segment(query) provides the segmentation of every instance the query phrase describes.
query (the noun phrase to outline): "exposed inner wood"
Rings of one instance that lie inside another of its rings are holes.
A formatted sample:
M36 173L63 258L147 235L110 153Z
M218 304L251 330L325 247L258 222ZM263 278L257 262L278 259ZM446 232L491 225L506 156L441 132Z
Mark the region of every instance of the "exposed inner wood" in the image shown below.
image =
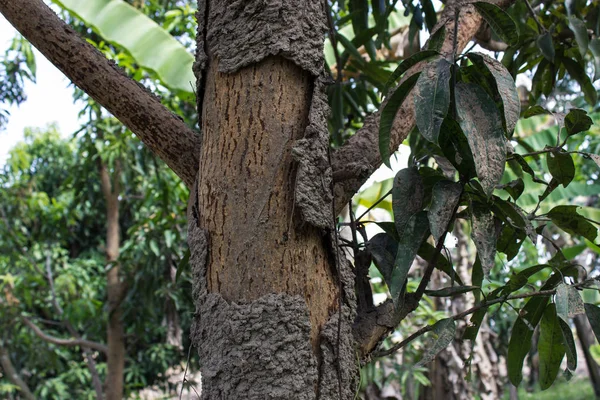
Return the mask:
M337 288L325 244L326 240L318 230L307 225L297 226L294 211L294 192L295 168L291 155L291 147L295 139L302 138L307 122L313 87L313 78L293 63L280 57L271 57L232 74L222 74L217 71L217 60L212 60L207 71L202 116L203 139L198 190L201 226L210 232L210 247L207 273L208 291L220 293L227 301L253 300L270 293L284 293L301 296L306 300L310 315L313 348L317 350L319 330L337 308Z

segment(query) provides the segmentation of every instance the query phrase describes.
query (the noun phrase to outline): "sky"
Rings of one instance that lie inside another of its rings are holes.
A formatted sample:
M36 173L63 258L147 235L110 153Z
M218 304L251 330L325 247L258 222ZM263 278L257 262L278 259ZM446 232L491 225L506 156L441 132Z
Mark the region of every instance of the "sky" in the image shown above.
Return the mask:
M9 150L18 142L23 139L23 132L26 127L36 127L43 128L53 122L57 123L60 133L65 136L69 136L79 128L78 115L80 108L74 104L72 96L73 88L69 86L71 82L40 53L34 48L37 65L37 83L26 81L25 86L25 92L27 96L27 100L19 106L13 106L9 108L8 124L5 130L0 131L0 166L5 163ZM0 14L0 54L4 54L16 32L10 23Z

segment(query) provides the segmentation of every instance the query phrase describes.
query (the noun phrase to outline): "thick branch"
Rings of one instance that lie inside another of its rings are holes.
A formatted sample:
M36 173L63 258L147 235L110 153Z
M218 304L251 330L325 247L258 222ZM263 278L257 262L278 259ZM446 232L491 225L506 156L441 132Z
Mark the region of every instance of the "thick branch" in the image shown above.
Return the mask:
M22 317L22 321L40 338L45 341L57 345L70 347L77 346L90 348L101 352L106 354L108 351L108 347L102 344L84 339L67 339L57 338L53 336L49 335L44 332L30 320L26 317Z
M19 395L28 400L35 400L35 396L31 391L27 384L20 376L14 367L12 363L8 351L0 341L0 365L4 371L4 375L8 378L8 380L19 388Z
M74 83L110 112L142 140L144 144L170 167L190 188L193 184L199 164L198 160L200 136L192 130L178 117L161 104L159 100L142 86L125 75L119 68L83 39L40 0L0 0L0 11L13 26Z
M368 178L382 163L378 145L379 123L380 116L379 111L367 117L363 126L355 135L350 138L344 146L332 153L333 174L335 182L335 201L337 214ZM480 29L482 22L481 16L475 11L474 7L462 0L449 1L449 0L434 31L442 26L446 26L445 40L441 50L442 55L448 55L452 53L454 34L454 9L460 8L459 26L457 40L457 52L461 52ZM398 112L395 118L391 134L390 147L394 152L408 135L415 125L415 111L411 93ZM426 63L420 63L405 75L407 77L423 69ZM515 0L502 0L494 3L505 8L512 4ZM379 109L385 107L385 100Z

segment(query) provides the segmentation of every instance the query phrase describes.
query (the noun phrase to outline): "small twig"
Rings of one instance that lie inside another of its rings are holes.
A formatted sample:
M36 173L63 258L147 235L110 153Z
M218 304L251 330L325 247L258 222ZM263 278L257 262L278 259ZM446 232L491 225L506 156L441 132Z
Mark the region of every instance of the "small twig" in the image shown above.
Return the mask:
M189 349L188 350L188 354L187 358L186 365L182 381L182 386L180 391L179 400L183 399L182 398L183 391L185 382L186 382L186 377L190 360L191 356L192 349L193 347L193 343L190 343Z
M360 217L356 218L357 221L361 221L363 217L364 217L371 211L389 195L392 193L392 189L389 190L389 191L380 198L365 211Z

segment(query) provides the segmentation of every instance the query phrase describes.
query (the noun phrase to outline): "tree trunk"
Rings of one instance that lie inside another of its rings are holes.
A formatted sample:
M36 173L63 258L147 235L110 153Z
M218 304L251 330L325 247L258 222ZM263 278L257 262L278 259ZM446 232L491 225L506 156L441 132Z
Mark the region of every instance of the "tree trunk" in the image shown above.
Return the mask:
M578 315L573 319L576 329L577 335L580 341L582 350L583 351L590 378L590 382L594 390L596 398L600 398L600 370L598 365L591 354L590 350L590 346L594 344L594 336L586 316L584 315Z
M23 380L15 369L10 359L10 356L7 350L0 341L0 367L1 365L5 375L10 382L19 388L19 395L28 400L36 400L34 395L29 388L26 382Z
M226 3L215 1L199 2L198 58L196 72L203 99L198 99L203 134L196 194L191 195L189 238L197 315L192 336L199 351L203 380L202 399L314 399L349 398L353 396L357 369L351 335L352 309L344 305L339 326L340 286L348 287L344 301L352 300L352 282L338 274L339 267L348 267L346 261L334 251L331 171L328 158L327 103L321 78L325 12L321 0L264 6L261 1Z
M121 282L119 261L118 260L120 249L119 214L120 170L118 160L111 180L111 175L106 164L100 160L99 165L102 191L105 199L107 216L106 249L106 260L108 268L107 279L108 315L107 338L108 351L107 358L107 373L105 385L106 400L121 400L123 396L123 377L126 351L124 329L122 318L123 316L121 304L125 291L123 282Z

